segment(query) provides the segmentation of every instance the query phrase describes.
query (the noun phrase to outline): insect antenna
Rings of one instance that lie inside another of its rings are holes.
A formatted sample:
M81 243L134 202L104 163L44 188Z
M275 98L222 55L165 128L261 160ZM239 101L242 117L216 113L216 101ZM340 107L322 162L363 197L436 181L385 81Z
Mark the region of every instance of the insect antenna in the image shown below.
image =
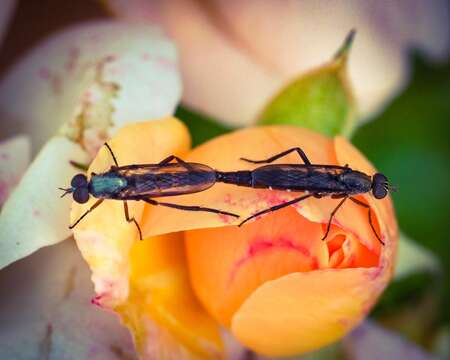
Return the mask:
M387 183L386 183L384 187L387 191L391 192L395 192L399 189L397 187L391 184Z
M65 192L60 196L61 198L67 195L68 194L72 193L72 189L70 188L59 188L57 189L61 190Z

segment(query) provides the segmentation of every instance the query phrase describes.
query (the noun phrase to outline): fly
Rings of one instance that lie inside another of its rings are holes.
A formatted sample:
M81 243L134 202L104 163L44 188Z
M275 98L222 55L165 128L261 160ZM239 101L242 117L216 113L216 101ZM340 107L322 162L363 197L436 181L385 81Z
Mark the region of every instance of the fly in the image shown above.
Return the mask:
M285 151L264 160L252 160L245 158L240 159L253 164L269 164L293 152L297 152L304 164L275 164L261 166L253 170L249 170L229 172L217 172L217 181L248 187L280 190L296 192L305 192L306 194L284 203L276 205L256 213L242 221L239 226L256 217L297 203L311 197L320 198L327 196L341 200L330 215L325 234L321 240L325 240L328 235L333 218L339 209L348 199L368 210L368 220L372 230L380 243L385 244L377 233L373 224L371 210L367 204L353 197L355 195L371 192L376 199L382 199L391 191L395 190L389 183L386 177L380 173L376 173L372 177L362 172L354 170L346 166L312 164L301 148L297 147Z
M189 206L163 202L154 200L155 197L172 196L195 193L209 189L216 181L216 172L207 165L185 162L181 159L173 155L155 164L140 164L119 166L116 158L109 145L104 143L109 151L115 164L106 172L99 174L92 173L89 181L85 174L78 174L73 177L69 188L59 188L64 191L61 197L71 193L74 201L81 204L86 203L91 195L98 200L68 228L73 229L81 220L102 203L106 199L123 200L125 218L127 222L134 222L139 232L140 239L142 240L142 232L134 217L129 216L127 200L143 201L152 205L173 208L188 211L201 211L221 214L238 218L236 214L216 209L199 206Z

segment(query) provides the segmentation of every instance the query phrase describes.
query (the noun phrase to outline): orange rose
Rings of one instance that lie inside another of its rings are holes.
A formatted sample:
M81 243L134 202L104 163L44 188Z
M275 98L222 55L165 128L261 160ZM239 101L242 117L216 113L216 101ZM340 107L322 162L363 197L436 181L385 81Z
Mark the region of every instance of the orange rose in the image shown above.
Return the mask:
M378 201L368 194L357 197L371 206L376 228L386 245L382 247L373 233L367 220L367 210L349 201L337 213L326 242L321 240L331 211L339 200L310 198L293 206L271 213L241 227L234 226L239 222L225 216L199 212L190 212L130 202L130 212L140 223L145 240L140 243L135 225L125 221L122 202L106 201L81 222L74 230L78 246L92 269L97 295L95 303L117 311L133 333L138 350L143 357L171 355L176 358L211 357L225 357L218 324L225 326L242 344L259 353L274 356L298 354L319 348L340 338L363 319L375 302L392 275L398 237L397 227L390 197ZM174 118L128 126L120 131L110 142L120 165L158 162L172 153L188 161L203 163L224 171L253 168L238 158L262 159L299 145L313 163L346 165L371 175L376 171L361 154L343 138L330 139L298 127L278 126L244 129L215 139L189 152L189 134L181 123ZM225 184L218 184L201 193L168 198L163 201L181 204L207 206L239 214L244 218L260 210L297 197L298 193L239 187ZM102 149L88 171L101 173L112 164L109 153ZM96 201L91 199L87 204L73 204L72 222ZM293 154L282 162L299 163L298 156Z

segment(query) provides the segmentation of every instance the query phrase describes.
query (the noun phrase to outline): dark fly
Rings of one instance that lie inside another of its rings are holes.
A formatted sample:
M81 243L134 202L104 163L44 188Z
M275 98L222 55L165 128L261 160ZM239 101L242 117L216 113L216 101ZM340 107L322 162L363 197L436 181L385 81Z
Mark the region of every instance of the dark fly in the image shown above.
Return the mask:
M106 199L122 200L124 205L124 211L127 222L134 222L142 240L142 234L139 225L135 219L129 215L127 200L143 201L153 205L163 206L188 211L201 211L238 217L236 214L216 209L199 206L189 206L157 201L153 199L156 197L175 196L203 191L213 186L216 181L216 172L211 168L202 164L185 162L181 159L172 155L156 164L142 164L119 166L115 156L109 145L104 143L111 154L115 164L106 172L99 174L92 173L89 180L84 174L76 174L71 181L71 187L65 189L59 188L64 191L62 197L68 194L73 194L74 201L81 204L86 203L92 195L98 200L68 228L73 229L81 220L102 203Z
M217 172L217 181L253 188L265 188L306 193L301 196L289 201L258 212L241 222L240 226L252 219L259 216L297 203L310 197L321 198L327 196L341 200L331 213L323 240L328 236L333 218L340 207L344 204L347 199L368 210L368 221L377 239L384 245L373 224L370 206L352 196L371 192L376 199L381 199L387 196L388 192L394 190L384 175L376 172L372 177L362 172L354 170L346 166L312 164L302 150L296 147L264 160L252 160L240 158L244 161L255 164L268 164L293 152L297 152L304 164L279 164L265 165L252 170L229 172Z

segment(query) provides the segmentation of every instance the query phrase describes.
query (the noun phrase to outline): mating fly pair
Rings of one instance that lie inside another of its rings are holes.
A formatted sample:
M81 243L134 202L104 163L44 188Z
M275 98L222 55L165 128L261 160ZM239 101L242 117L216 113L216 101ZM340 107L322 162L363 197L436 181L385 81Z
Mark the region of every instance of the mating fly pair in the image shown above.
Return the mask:
M302 196L258 212L241 222L239 226L254 218L300 202L310 197L321 198L327 196L341 200L331 213L323 240L327 237L334 216L347 199L367 209L369 224L380 243L384 244L377 232L372 222L371 210L368 205L353 197L355 195L371 192L376 199L381 199L387 196L388 192L393 190L384 175L377 173L373 177L345 166L312 164L300 148L293 148L264 160L250 160L242 157L241 160L255 164L268 164L252 170L246 170L223 172L215 170L204 164L186 162L173 155L156 164L142 164L119 166L115 156L108 144L105 144L115 163L107 172L92 175L89 181L84 174L75 175L71 182L71 187L63 190L63 196L72 193L74 201L85 204L91 195L98 199L70 228L74 228L80 221L106 199L123 200L125 217L128 222L135 222L142 240L142 235L139 225L135 219L129 216L127 200L141 200L153 205L163 206L188 211L202 211L226 215L238 218L237 214L216 209L199 206L189 206L157 201L153 197L173 196L194 193L206 190L218 182L253 188L263 188L306 193ZM269 164L293 152L297 152L304 164Z

